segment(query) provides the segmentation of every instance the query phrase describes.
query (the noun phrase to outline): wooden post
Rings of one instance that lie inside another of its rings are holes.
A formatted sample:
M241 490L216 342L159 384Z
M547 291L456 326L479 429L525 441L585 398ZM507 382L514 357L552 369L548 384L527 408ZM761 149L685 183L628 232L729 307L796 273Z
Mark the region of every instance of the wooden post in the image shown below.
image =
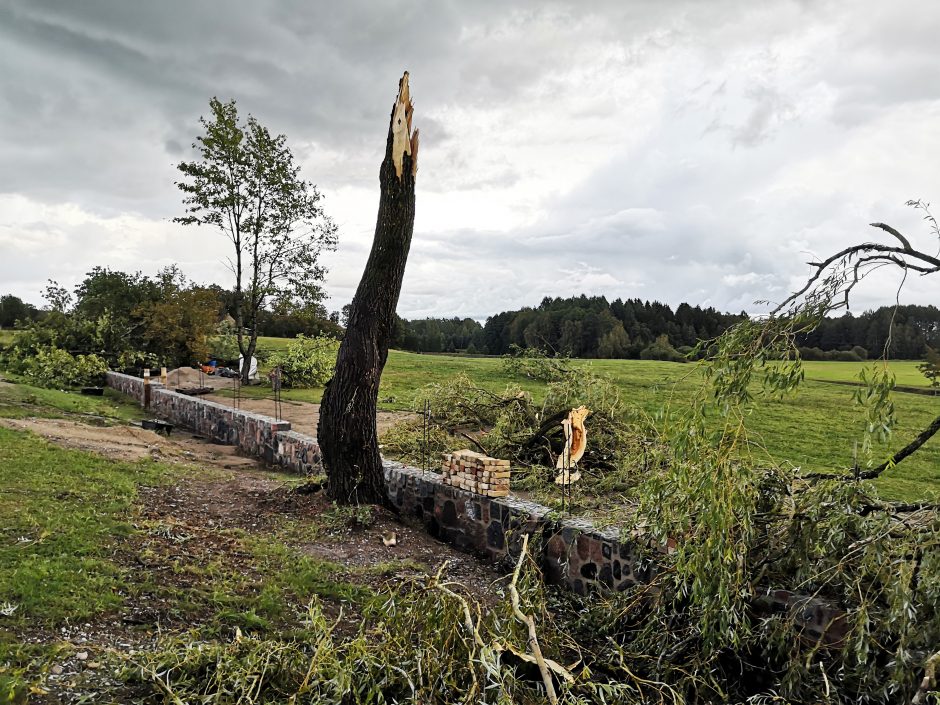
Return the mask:
M166 387L168 378L167 372L167 368L164 366L162 366L161 369L160 381L163 386Z
M149 367L144 370L143 376L144 384L144 389L142 405L144 409L149 409L151 396L150 377L150 370Z

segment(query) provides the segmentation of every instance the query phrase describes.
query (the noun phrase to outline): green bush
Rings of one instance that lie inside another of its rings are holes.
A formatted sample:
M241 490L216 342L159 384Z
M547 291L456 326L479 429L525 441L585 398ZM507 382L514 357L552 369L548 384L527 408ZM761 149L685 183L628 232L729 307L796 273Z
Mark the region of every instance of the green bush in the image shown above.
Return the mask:
M688 362L688 359L673 347L670 343L666 335L661 335L651 344L640 352L640 358L644 360L655 360L677 362Z
M322 386L331 378L335 365L339 342L334 339L323 336L311 337L300 335L287 345L285 349L278 351L270 357L271 367L281 367L283 384L295 388L306 388Z
M837 350L835 351L829 351L826 356L826 360L848 362L860 362L864 360L853 350L845 351L841 351Z
M32 383L42 387L59 388L98 384L108 368L107 363L100 357L94 354L73 356L68 352L59 348L49 347L38 350L34 356L22 361L22 370L25 377Z
M863 348L857 346L850 350L836 350L824 351L817 347L802 347L798 348L800 356L804 361L828 361L859 362L867 359L867 351Z
M208 339L208 347L210 358L216 359L222 363L237 363L239 356L239 351L237 342L237 338L233 335L221 333Z
M510 348L510 353L502 357L502 365L504 373L513 377L524 377L529 379L547 382L555 382L569 377L573 372L567 357L550 357L544 352L536 348L523 348L514 344Z

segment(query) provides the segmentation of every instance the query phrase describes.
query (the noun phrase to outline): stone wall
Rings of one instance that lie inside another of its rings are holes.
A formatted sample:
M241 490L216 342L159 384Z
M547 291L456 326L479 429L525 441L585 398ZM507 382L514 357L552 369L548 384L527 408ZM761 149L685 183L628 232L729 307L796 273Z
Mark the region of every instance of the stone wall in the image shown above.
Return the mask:
M443 483L440 474L415 469L392 461L385 461L386 482L390 500L401 513L419 519L431 535L464 550L499 563L512 563L518 555L517 546L522 533L532 534L541 539L543 569L549 582L564 584L580 594L601 590L623 591L630 586L649 581L655 571L651 561L643 559L638 551L620 539L616 531L598 529L588 522L575 519L558 520L552 517L549 508L514 497L488 497Z
M179 425L220 443L236 446L246 454L272 464L277 464L279 433L290 431L290 423L259 414L243 411L227 405L163 389L154 389L151 394L150 410L153 414L174 424Z
M589 522L572 518L558 519L544 506L512 497L488 497L445 484L441 475L385 460L385 475L389 499L403 515L417 518L433 536L463 550L508 567L517 560L522 533L527 533L538 539L534 544L541 553L536 555L548 583L566 586L582 595L597 591L623 591L632 586L648 583L657 573L657 557L669 550L668 546L653 550L621 537L617 530L597 528ZM784 590L768 590L754 601L755 613L786 614L803 637L831 645L842 641L847 634L844 612L820 599Z
M311 436L288 430L277 433L277 441L278 445L273 462L274 464L299 474L306 475L313 475L321 473L323 469L321 452L316 438Z
M420 521L431 535L464 551L508 567L517 559L522 533L533 535L546 580L584 594L594 591L621 591L649 581L657 571L657 550L644 549L610 529L598 529L588 522L568 518L561 520L546 507L514 497L490 497L446 484L441 475L385 460L384 469L389 499L402 515ZM219 442L234 445L249 455L300 474L322 473L322 459L316 438L289 430L291 423L235 409L229 406L163 389L159 383L152 383L150 410L157 416ZM846 630L843 612L818 599L783 590L769 590L753 604L758 613L786 613L804 636L830 644L845 638ZM110 371L107 376L108 385L143 402L143 380Z
M269 463L282 465L295 471L308 473L319 472L318 446L315 438L305 437L308 446L312 444L317 450L316 461L308 464L281 462L280 434L290 432L291 426L289 422L237 409L227 405L165 389L159 382L151 381L149 411L164 420L221 443L236 446L250 456L261 459ZM145 384L143 378L109 371L106 375L107 385L133 398L143 405ZM312 453L303 457L313 457Z
M144 400L144 382L143 378L137 377L116 372L108 371L106 374L106 385L122 393L135 399L139 403L143 404ZM163 385L156 381L151 381L152 392L155 389L163 389Z

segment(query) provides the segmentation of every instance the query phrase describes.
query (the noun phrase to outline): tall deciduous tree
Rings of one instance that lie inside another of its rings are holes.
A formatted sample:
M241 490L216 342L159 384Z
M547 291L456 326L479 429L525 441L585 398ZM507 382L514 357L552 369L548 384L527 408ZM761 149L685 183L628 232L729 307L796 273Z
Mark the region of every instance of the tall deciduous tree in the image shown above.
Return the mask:
M199 119L205 131L193 146L200 156L199 160L179 163L178 168L186 178L176 184L183 191L186 216L174 219L185 225L207 225L221 229L233 245L229 265L234 275L234 306L239 350L247 362L255 352L258 334L258 315L273 295L294 295L312 303L324 296L320 285L326 270L320 263L321 252L335 248L337 228L321 207L321 195L313 183L304 181L282 134L274 136L251 115L241 125L234 100L224 103L215 98L210 101L211 117ZM248 383L248 367L245 363L242 372L243 382Z
M395 323L395 314L412 237L415 208L415 176L417 168L418 131L411 132L413 107L410 98L408 72L400 80L398 95L392 111L384 159L380 168L380 200L372 250L349 312L346 334L339 350L335 372L324 393L320 411L318 435L328 479L328 492L334 500L343 503L386 502L386 494L376 428L376 408L379 385Z

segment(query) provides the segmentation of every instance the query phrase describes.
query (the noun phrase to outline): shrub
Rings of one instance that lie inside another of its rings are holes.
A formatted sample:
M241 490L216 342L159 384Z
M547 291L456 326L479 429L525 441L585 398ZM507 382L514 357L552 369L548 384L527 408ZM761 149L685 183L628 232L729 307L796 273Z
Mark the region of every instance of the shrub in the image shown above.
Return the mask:
M940 351L939 351L927 345L927 353L923 362L918 365L918 369L928 380L932 388L936 389L940 388Z
M239 351L236 337L231 334L222 333L208 338L208 349L210 357L219 361L229 364L236 363L239 357Z
M651 344L640 352L640 358L646 360L655 360L677 362L686 362L689 360L674 348L670 343L666 335L661 335Z
M868 353L867 349L861 346L857 345L852 348L852 352L859 357L859 359L864 361L868 359Z
M827 360L849 362L860 362L864 360L852 350L848 351L830 351L827 355Z
M523 348L514 344L510 348L510 353L503 356L502 370L509 376L520 377L547 382L555 382L569 377L573 372L568 358L550 357L540 350L535 348Z
M817 347L800 347L798 350L801 359L805 361L822 361L826 359L826 353Z
M41 349L33 356L23 362L23 373L35 385L45 387L65 387L98 384L108 368L107 363L100 357L94 354L73 356L68 352L59 348L48 347Z
M271 356L270 361L271 367L281 367L283 383L287 386L298 388L318 387L324 385L333 374L339 345L338 341L324 336L310 337L300 335L287 345L285 349L278 351Z

